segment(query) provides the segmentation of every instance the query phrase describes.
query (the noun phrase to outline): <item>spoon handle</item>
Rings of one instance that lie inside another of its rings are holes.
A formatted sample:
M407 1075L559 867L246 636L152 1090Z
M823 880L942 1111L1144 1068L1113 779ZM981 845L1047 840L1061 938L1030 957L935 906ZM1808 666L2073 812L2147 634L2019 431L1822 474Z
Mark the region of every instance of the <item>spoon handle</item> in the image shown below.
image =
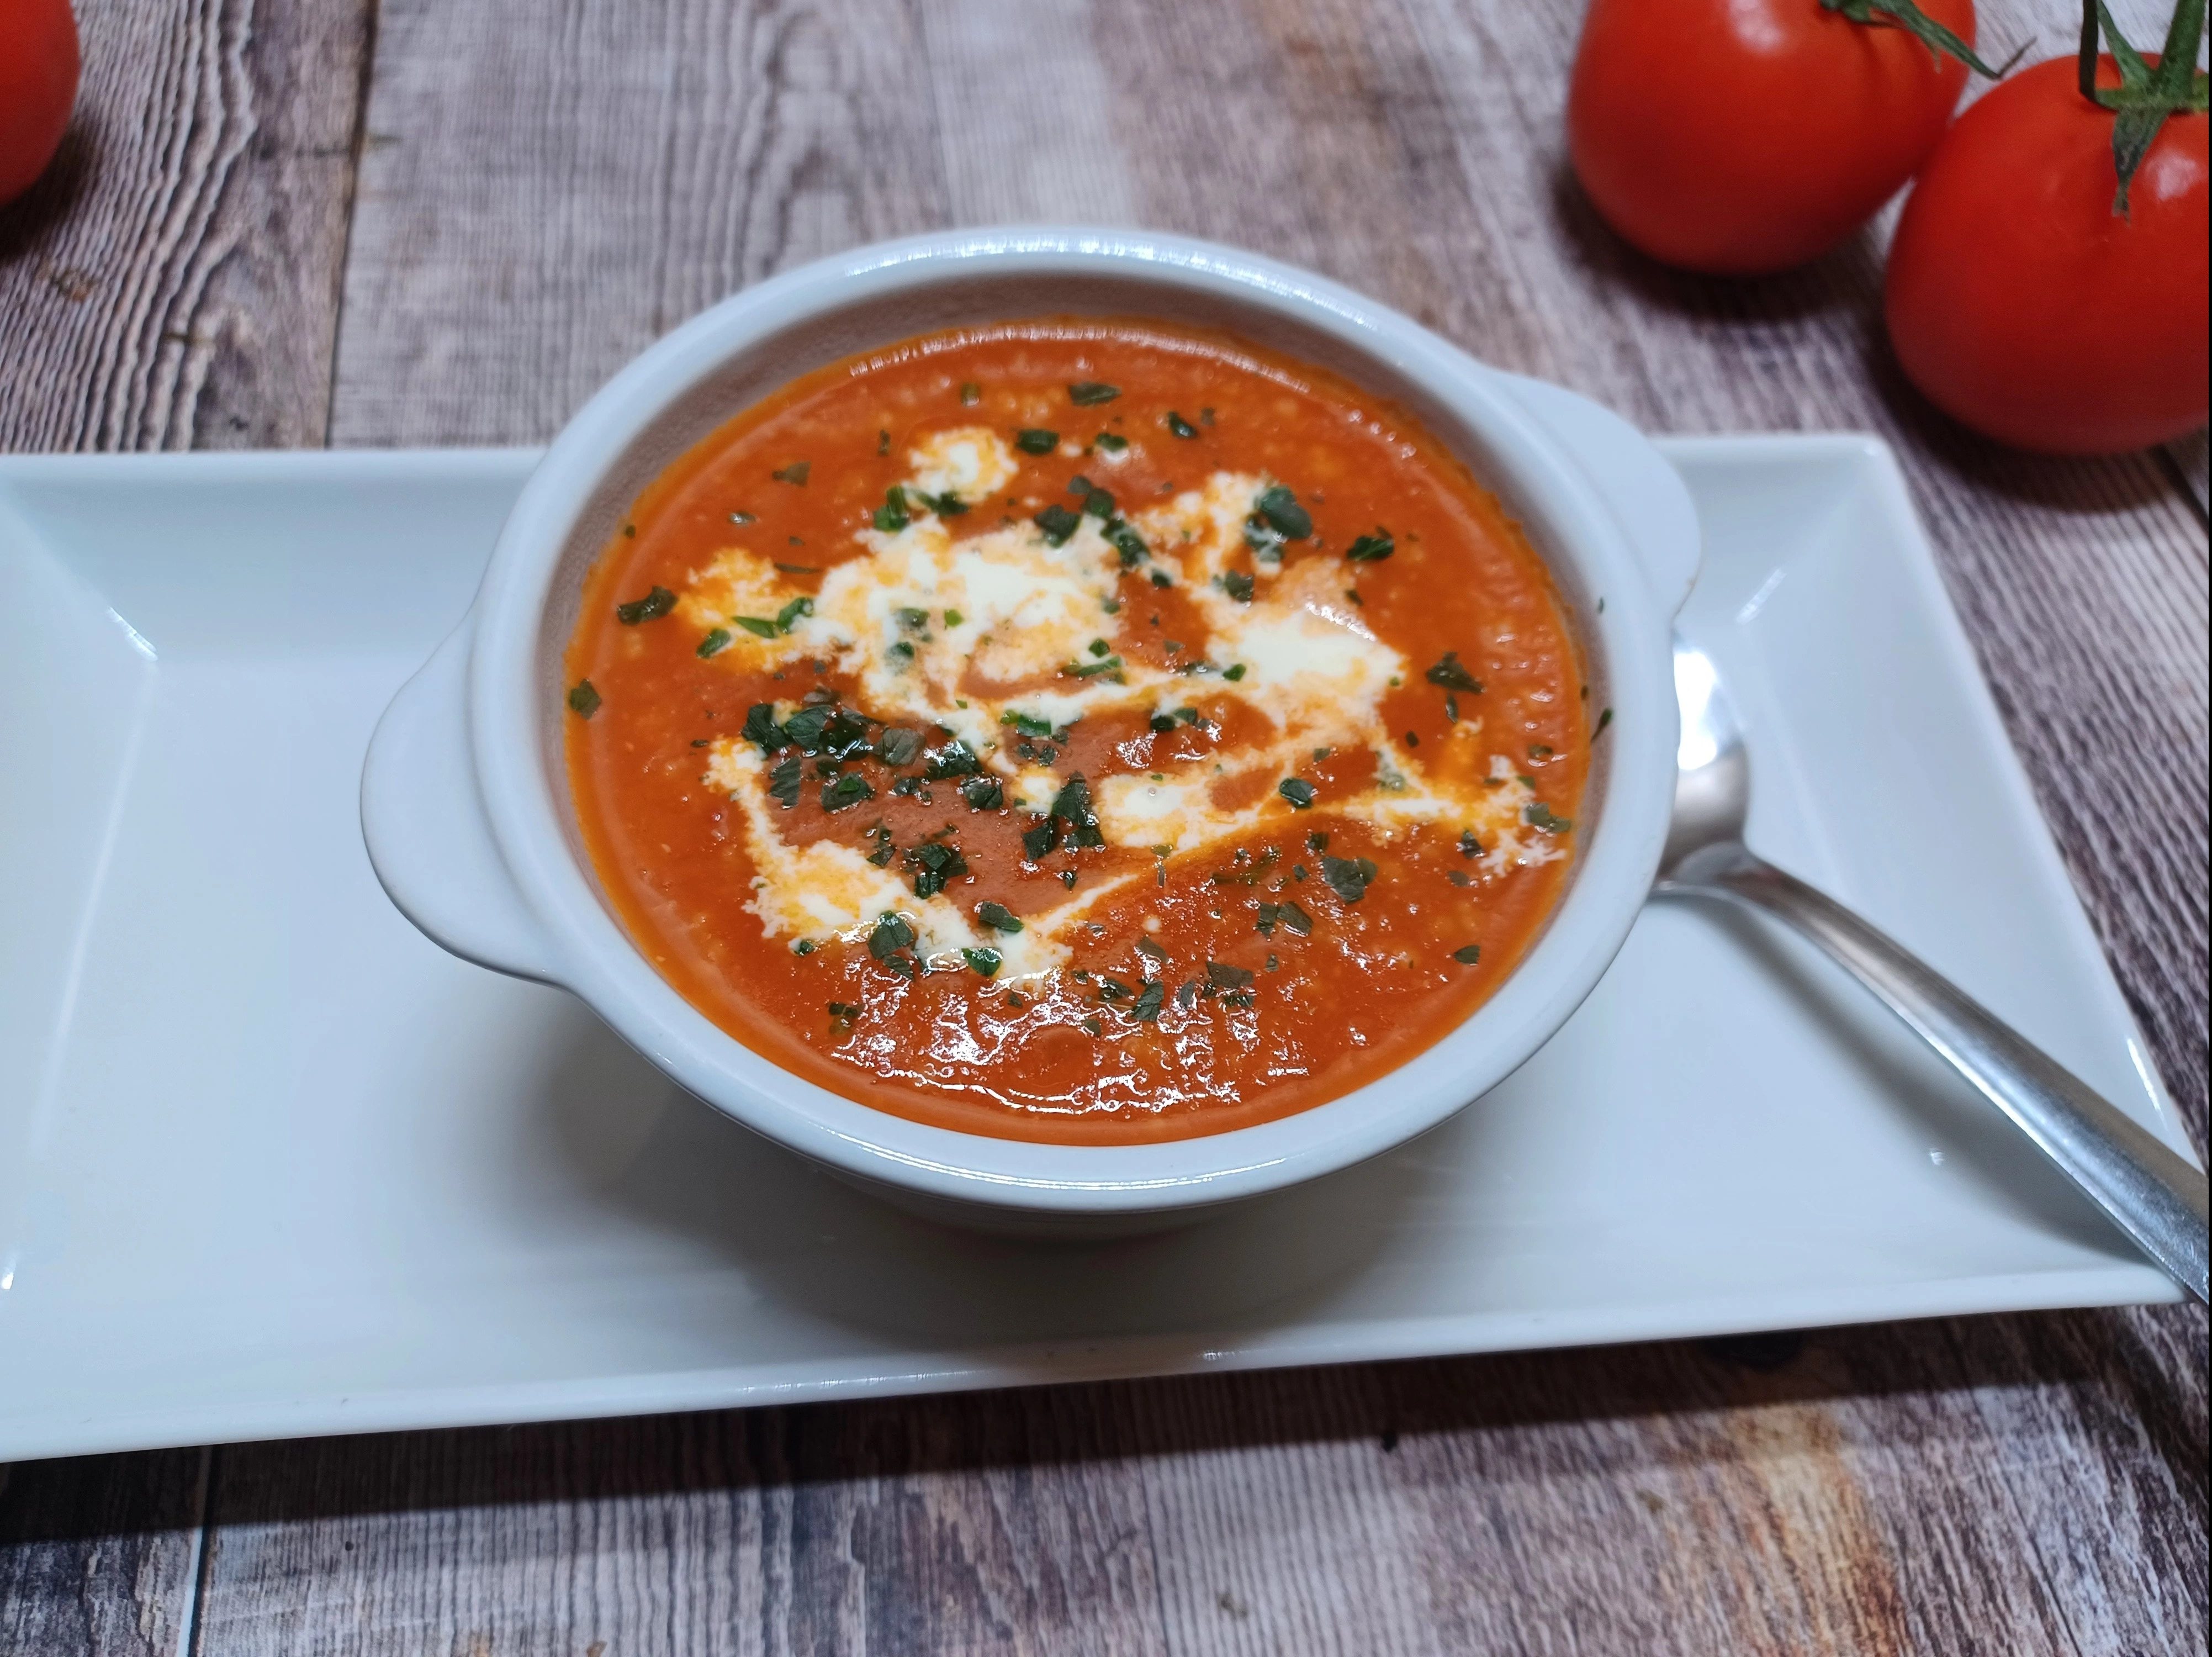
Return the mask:
M1823 948L1917 1033L2021 1129L2165 1271L2201 1302L2208 1299L2207 1177L2097 1093L1885 935L1813 887L1736 844L1668 886L1725 897L1783 919Z

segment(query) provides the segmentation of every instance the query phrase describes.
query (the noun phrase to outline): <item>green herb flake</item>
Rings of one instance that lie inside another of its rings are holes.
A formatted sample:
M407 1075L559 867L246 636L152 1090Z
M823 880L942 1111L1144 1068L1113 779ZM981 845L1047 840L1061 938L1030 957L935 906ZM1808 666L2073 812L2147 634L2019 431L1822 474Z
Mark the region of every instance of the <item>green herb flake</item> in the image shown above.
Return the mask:
M1482 855L1482 847L1472 830L1463 830L1458 840L1458 849L1462 856L1471 859Z
M1018 430L1015 440L1016 447L1023 452L1033 455L1043 455L1054 452L1059 442L1059 435L1056 431L1042 429L1029 428Z
M1246 675L1247 668L1244 664L1237 663L1223 669L1222 676L1224 680L1234 683L1242 680Z
M1484 687L1460 661L1455 652L1448 651L1439 661L1426 670L1425 677L1428 682L1450 691L1480 694Z
M1370 563L1382 561L1391 557L1395 550L1395 541L1387 528L1378 527L1374 534L1357 537L1346 550L1346 556L1348 561L1355 563Z
M1451 953L1453 959L1463 965L1473 966L1479 962L1481 953L1480 945L1468 945L1455 950Z
M1206 970L1208 982L1217 990L1249 990L1256 981L1256 974L1249 970L1209 959Z
M1182 439L1194 439L1199 436L1197 429L1172 410L1167 413L1164 423L1172 436Z
M832 1026L839 1033L849 1033L861 1014L861 1008L855 1005L831 1000L826 1006Z
M1085 381L1068 384L1067 390L1071 402L1079 406L1097 406L1115 399L1121 395L1119 387L1102 382Z
M1147 938L1140 937L1135 941L1134 947L1139 953L1156 961L1164 962L1170 959L1166 951Z
M873 526L878 531L887 533L896 533L904 530L910 523L910 513L903 487L894 484L886 490L884 504L874 509L872 515Z
M801 938L793 947L792 952L794 955L803 957L813 953L817 947L813 940Z
M1085 777L1079 772L1062 785L1051 804L1048 820L1067 825L1067 841L1079 849L1103 850L1106 844Z
M1293 777L1282 780L1278 786L1278 793L1296 809L1306 809L1311 807L1316 796L1313 785L1301 779Z
M585 720L590 720L602 704L602 698L587 678L580 680L567 692L566 702L570 710Z
M1322 858L1323 878L1334 893L1347 905L1359 902L1379 872L1376 864L1366 858L1344 859L1325 855Z
M836 813L873 797L875 790L866 780L857 773L845 773L825 783L820 794L820 803L825 812Z
M1310 513L1297 501L1293 492L1284 484L1275 484L1262 490L1255 501L1255 509L1273 528L1287 539L1302 539L1311 534L1313 527Z
M1223 573L1218 579L1221 588L1234 602L1248 604L1252 601L1255 591L1255 577L1249 573L1231 570Z
M1062 675L1080 679L1120 673L1124 667L1123 659L1118 655L1112 655L1102 660L1087 663L1073 662L1063 665L1061 670Z
M770 772L769 794L787 809L796 806L803 782L803 760L797 755L793 755L774 767Z
M656 584L641 598L617 605L615 609L617 620L624 625L635 625L665 617L674 609L677 600L674 593Z
M1127 1015L1134 1022L1156 1022L1163 1008L1166 991L1164 984L1157 981L1146 983Z
M1022 736L1035 738L1050 737L1054 728L1050 720L1012 710L1002 712L1000 722L1002 725L1011 726Z
M1129 447L1129 440L1117 434L1102 431L1093 438L1092 448L1108 454L1118 454L1125 452Z
M775 718L774 704L763 703L750 706L741 732L743 739L759 744L764 754L785 745L787 739Z
M1522 813L1523 822L1546 834L1564 834L1572 830L1572 819L1558 815L1543 801L1535 801L1526 807Z
M1550 746L1542 744L1530 744L1527 751L1531 760L1540 760L1550 758L1554 751Z
M986 979L994 978L1003 963L1003 956L1000 951L988 947L963 947L961 952L968 965Z
M888 727L881 734L875 744L876 755L887 767L902 767L913 764L921 752L922 739L920 733L908 728Z
M1279 923L1298 936L1310 935L1315 924L1310 915L1294 901L1284 900L1275 905Z
M811 472L811 461L801 460L774 471L770 474L774 480L800 487L806 485Z
M979 921L984 925L1003 934L1018 934L1024 930L1024 923L1004 906L994 901L985 901L977 906L976 912Z
M1318 853L1325 850L1329 843L1329 836L1326 832L1316 831L1307 836L1306 844L1308 850Z
M734 624L757 637L766 639L773 639L780 636L780 631L774 618L746 616L737 616L731 618Z
M1173 584L1172 579L1164 570L1155 569L1150 572L1150 579L1152 585L1162 589L1171 588Z
M1593 734L1593 739L1604 731L1613 720L1613 711L1609 706L1601 710Z
M732 640L733 636L727 628L717 627L707 633L695 653L700 659L710 659L726 648Z
M775 564L774 567L783 573L799 575L817 575L822 573L822 567L779 562Z
M1103 1026L1100 1020L1094 1016L1086 1018L1081 1021L1081 1027L1094 1037L1101 1037L1103 1033Z
M1043 533L1048 545L1054 547L1063 546L1080 526L1080 516L1056 502L1036 514L1032 521Z
M1103 521L1111 521L1115 515L1117 503L1114 496L1108 490L1095 487L1085 492L1082 510L1085 515L1097 517Z

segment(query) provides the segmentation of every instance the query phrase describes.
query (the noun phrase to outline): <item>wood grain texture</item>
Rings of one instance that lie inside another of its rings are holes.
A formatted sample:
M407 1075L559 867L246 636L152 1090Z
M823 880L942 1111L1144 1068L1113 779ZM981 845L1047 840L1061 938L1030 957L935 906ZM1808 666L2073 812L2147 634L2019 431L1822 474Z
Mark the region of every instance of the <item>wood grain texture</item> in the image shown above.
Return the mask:
M185 1649L196 1587L210 1452L198 1449L0 1466L0 1653L10 1657L170 1657Z
M643 344L726 291L823 253L936 225L1037 220L1148 224L1215 237L1313 265L1405 309L1491 361L1569 383L1659 430L1869 428L1897 447L1960 608L2091 916L2199 1145L2205 1142L2208 591L2203 435L2166 454L2063 465L2008 455L1949 425L1901 383L1878 330L1880 229L1809 270L1759 283L1706 283L1650 266L1596 222L1560 165L1558 114L1579 9L1569 0L1200 0L1106 7L1082 0L385 1L173 0L140 14L85 9L92 119L58 176L0 225L0 447L537 441ZM2207 1323L2201 1310L2156 1309L1952 1321L1783 1337L485 1432L422 1434L18 1467L0 1493L0 1653L678 1654L841 1652L2155 1654L2203 1651L2207 1606ZM1990 0L1983 39L2064 52L2075 26L2062 0Z
M319 445L324 436L370 9L357 0L170 0L135 7L94 0L77 7L84 61L82 91L57 163L27 196L0 213L0 351L8 393L0 399L0 449L131 449Z

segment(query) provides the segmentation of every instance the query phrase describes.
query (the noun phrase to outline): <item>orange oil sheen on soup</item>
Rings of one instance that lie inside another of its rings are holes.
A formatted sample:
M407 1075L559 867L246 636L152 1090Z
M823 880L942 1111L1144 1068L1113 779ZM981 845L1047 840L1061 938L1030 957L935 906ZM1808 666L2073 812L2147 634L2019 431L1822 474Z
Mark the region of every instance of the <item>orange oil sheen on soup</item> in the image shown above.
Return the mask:
M1137 321L1049 320L931 334L820 369L726 423L650 486L592 570L568 656L570 785L596 870L638 947L696 1008L764 1057L850 1099L924 1123L1022 1140L1118 1144L1190 1136L1273 1119L1349 1093L1431 1045L1490 996L1542 928L1570 867L1594 726L1573 637L1543 565L1492 496L1404 412L1318 370L1224 336Z

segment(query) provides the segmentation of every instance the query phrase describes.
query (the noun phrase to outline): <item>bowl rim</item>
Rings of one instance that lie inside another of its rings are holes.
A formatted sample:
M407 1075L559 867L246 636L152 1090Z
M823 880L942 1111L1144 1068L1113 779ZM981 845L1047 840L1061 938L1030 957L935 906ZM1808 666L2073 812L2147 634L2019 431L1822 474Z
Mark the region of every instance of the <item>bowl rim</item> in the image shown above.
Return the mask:
M719 302L655 343L586 402L544 453L502 527L473 608L466 704L477 787L495 844L556 953L546 976L578 996L674 1081L734 1119L833 1170L927 1197L1000 1208L1086 1215L1138 1214L1239 1199L1355 1165L1440 1124L1511 1073L1567 1021L1623 944L1651 882L1671 806L1674 745L1668 608L1656 595L1629 532L1568 451L1492 371L1406 317L1334 283L1270 259L1189 239L1141 232L1023 228L943 233L865 247L787 272ZM1076 1145L992 1137L915 1122L849 1100L783 1069L714 1026L651 966L613 916L564 831L568 782L546 766L540 646L565 546L604 478L663 412L746 345L856 304L939 283L1100 274L1206 295L1318 329L1435 397L1480 434L1516 505L1541 511L1552 559L1565 558L1608 604L1577 618L1589 650L1604 659L1614 710L1602 818L1577 849L1580 867L1540 936L1491 998L1431 1046L1352 1093L1287 1117L1215 1134L1138 1145Z

